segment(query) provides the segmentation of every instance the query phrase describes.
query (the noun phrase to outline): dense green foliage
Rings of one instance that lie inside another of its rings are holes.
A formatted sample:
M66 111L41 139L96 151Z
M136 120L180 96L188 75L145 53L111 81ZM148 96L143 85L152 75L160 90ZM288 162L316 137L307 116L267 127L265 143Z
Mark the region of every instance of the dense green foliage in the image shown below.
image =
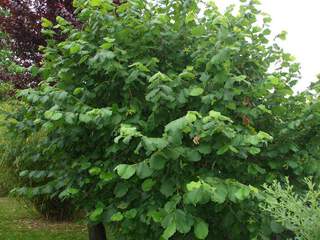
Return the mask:
M9 88L11 89L10 85L6 84L0 84L0 97L0 196L6 196L9 192L10 190L16 186L17 186L17 180L12 173L12 171L8 167L3 161L3 157L5 154L7 149L8 143L8 138L7 140L8 132L3 123L6 121L5 112L10 112L14 110L14 102L7 99L7 90ZM8 100L6 101L2 101L2 99L6 99Z
M44 139L45 133L44 131L40 131L25 138L19 135L10 134L12 133L4 126L14 120L14 119L5 116L9 116L17 110L21 104L18 100L11 97L7 94L13 91L13 85L6 83L0 83L0 94L2 93L0 100L0 196L7 196L12 189L20 187L30 187L38 185L39 181L35 179L32 180L20 177L20 172L26 169L30 170L35 169L39 169L40 166L44 166L48 163L43 162L40 165L34 166L32 159L36 156L32 155L38 151L38 143ZM36 196L30 194L26 194L24 200L26 200L33 205L43 217L53 220L68 220L74 218L75 208L69 201L62 201L58 198L52 198L46 195ZM45 183L46 179L41 179L41 184Z
M0 101L8 100L6 99L10 98L10 94L11 96L14 92L14 89L12 85L8 83L4 82L0 82Z
M320 191L310 179L306 179L306 183L308 187L308 191L306 193L300 194L295 193L293 187L289 185L289 180L287 179L283 187L279 182L275 182L270 186L265 186L267 196L265 204L261 204L261 209L274 218L279 223L296 234L297 239L310 240L315 240L320 239Z
M47 132L41 142L37 142L36 151L28 151L32 169L25 168L19 175L28 179L37 179L38 185L15 190L17 194L40 195L72 199L80 209L87 209L89 222L106 222L118 228L118 239L269 239L276 234L279 240L288 236L274 228L274 222L259 214L258 202L263 198L259 191L260 186L282 176L289 176L297 187L301 187L304 176L314 175L318 179L320 168L318 160L320 107L316 95L308 92L293 96L292 88L299 77L299 65L293 62L293 58L278 46L277 41L285 38L285 33L278 34L274 42L269 42L270 31L269 27L270 17L258 11L256 0L244 3L235 14L232 6L222 15L213 3L208 4L203 13L199 13L199 1L149 1L131 0L119 7L106 0L75 0L78 18L84 25L82 29L75 29L62 18L58 18L56 27L48 20L43 20L44 33L51 37L55 34L54 28L60 28L67 37L62 43L50 38L44 52L44 62L40 72L46 81L36 90L23 90L20 95L27 105L21 108L11 129L12 133L26 138L43 131Z
M33 159L38 150L37 146L44 138L45 132L39 132L36 134L31 135L26 138L19 136L13 136L4 126L0 130L1 134L0 139L0 194L6 196L13 188L27 187L31 187L46 183L47 179L39 179L39 177L34 177L34 179L28 179L19 176L21 172L26 169L30 170L42 168L46 166L47 162L38 163L35 167ZM75 213L75 207L68 201L63 201L57 197L53 198L47 195L40 195L26 194L22 197L28 202L45 218L53 220L69 220L73 218ZM19 105L19 103L13 99L0 103L0 111L8 112L14 112ZM10 119L0 118L0 123L2 124L6 121L13 121Z

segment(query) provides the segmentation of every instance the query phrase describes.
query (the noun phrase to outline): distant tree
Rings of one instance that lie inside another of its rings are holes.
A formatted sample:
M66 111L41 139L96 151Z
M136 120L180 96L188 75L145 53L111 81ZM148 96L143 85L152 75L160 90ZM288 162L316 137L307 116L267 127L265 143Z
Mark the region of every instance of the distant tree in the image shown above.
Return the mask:
M72 5L72 0L60 0L56 1L44 0L0 0L0 29L6 36L7 38L1 37L1 42L0 49L4 49L4 42L11 51L11 60L23 67L27 68L34 64L38 65L41 63L42 57L39 47L46 45L46 41L41 32L42 30L41 21L42 17L54 22L57 16L61 16L73 24L78 24L74 16L74 9ZM17 88L23 88L35 86L41 79L33 77L29 72L15 73L0 68L0 78L14 83ZM58 39L62 39L61 35L57 35Z
M9 14L3 14L0 17L0 26L1 30L8 34L11 40L11 48L17 58L23 65L28 66L34 62L39 63L42 58L38 47L46 44L45 39L41 33L42 28L41 23L41 19L44 18L54 21L57 16L61 16L71 22L75 23L75 19L73 13L72 0L66 0L53 1L45 0L32 0L34 1L26 0L0 0L0 7L6 10Z

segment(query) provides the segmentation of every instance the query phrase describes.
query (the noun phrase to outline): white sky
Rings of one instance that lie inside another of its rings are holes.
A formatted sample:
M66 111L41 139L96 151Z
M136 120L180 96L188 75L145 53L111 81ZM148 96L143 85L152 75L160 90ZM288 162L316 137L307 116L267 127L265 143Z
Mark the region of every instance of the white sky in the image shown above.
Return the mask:
M301 63L301 71L302 77L296 89L300 91L308 87L311 82L312 81L316 80L316 75L320 73L320 0L260 0L262 3L261 10L270 14L273 20L271 25L274 32L279 33L283 30L288 31L287 40L281 45L285 50L295 56L297 61ZM240 0L216 0L217 5L223 8L231 4L238 4Z

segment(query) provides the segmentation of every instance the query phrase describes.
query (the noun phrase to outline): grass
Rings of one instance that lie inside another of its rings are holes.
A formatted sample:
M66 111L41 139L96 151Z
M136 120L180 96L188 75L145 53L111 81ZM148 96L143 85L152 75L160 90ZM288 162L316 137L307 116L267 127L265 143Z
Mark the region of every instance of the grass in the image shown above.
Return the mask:
M53 223L42 219L34 210L27 206L23 203L11 198L0 198L0 240L44 240L42 239L50 240L87 240L87 235L86 226L81 224L71 223Z

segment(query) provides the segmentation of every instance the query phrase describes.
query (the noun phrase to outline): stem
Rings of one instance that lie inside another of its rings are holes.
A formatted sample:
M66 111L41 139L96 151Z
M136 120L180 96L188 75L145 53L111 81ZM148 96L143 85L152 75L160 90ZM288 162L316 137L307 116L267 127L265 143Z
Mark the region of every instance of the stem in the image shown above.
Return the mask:
M104 226L103 223L98 223L100 224L92 225L88 225L89 240L107 240L106 235L106 231Z

